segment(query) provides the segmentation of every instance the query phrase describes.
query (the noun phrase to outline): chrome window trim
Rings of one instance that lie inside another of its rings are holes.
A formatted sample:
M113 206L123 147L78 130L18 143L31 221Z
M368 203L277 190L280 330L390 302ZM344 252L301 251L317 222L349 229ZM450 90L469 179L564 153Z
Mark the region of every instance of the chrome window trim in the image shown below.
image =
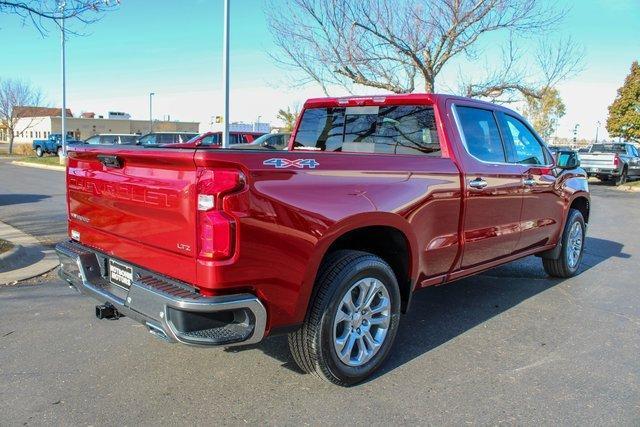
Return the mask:
M540 165L531 165L519 163L507 162L489 162L481 159L473 155L468 148L466 138L461 127L461 122L457 110L458 103L452 103L451 107L458 132L466 153L475 160L481 163L489 165L494 165L498 166L501 165L538 167L552 167L554 164ZM481 110L487 111L492 113L500 134L501 134L500 127L494 110L467 105L459 105L462 107L475 108ZM502 135L500 135L501 143L503 147L505 157L505 161L507 154ZM542 146L544 150L546 147Z
M481 159L472 154L468 148L467 141L461 126L461 122L457 110L457 104L453 103L452 108L455 123L466 153L471 157L481 163L491 165L514 165L514 163L502 162L489 162ZM480 108L473 106L460 105L464 107L474 108L490 112L493 116L499 131L498 123L496 119L493 111L485 108ZM506 151L501 136L501 144L503 147L504 156L506 161Z
M512 114L502 112L504 116L508 116L517 121L521 123L531 134L541 147L544 152L553 159L553 157L547 145L539 136L528 123L524 122L517 117ZM552 167L553 163L549 164L539 165L533 165L531 166L546 167ZM516 164L527 165L521 163L511 163Z

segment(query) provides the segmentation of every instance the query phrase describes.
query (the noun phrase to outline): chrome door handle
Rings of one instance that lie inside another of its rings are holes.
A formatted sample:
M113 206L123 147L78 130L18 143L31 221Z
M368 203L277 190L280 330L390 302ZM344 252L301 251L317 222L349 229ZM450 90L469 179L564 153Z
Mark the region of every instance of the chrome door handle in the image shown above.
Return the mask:
M488 184L487 183L484 179L480 178L475 178L477 179L471 180L468 184L468 186L474 189L481 189L485 188Z
M527 178L523 180L523 184L527 186L535 186L537 182L536 181L534 178Z

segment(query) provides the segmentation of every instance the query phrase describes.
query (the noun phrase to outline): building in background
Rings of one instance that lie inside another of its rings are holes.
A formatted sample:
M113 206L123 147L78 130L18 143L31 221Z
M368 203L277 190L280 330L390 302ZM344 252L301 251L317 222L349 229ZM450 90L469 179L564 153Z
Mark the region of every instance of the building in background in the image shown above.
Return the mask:
M239 122L233 122L229 124L229 132L251 132L268 133L271 131L271 127L270 123L258 122L251 123ZM221 132L223 129L223 125L221 119L220 121L216 120L212 121L210 130L216 132ZM155 124L154 127L155 130Z
M92 112L83 112L80 117L73 117L71 111L67 108L66 130L70 138L84 140L94 135L114 133L121 134L144 134L149 132L149 120L132 120L129 114L121 112L109 112L106 119L101 116L97 116ZM30 109L26 111L22 110L15 128L15 143L31 143L35 139L45 139L51 134L61 133L61 109L57 108L25 107L15 107ZM162 120L153 120L153 132L190 132L199 133L199 122L190 122Z

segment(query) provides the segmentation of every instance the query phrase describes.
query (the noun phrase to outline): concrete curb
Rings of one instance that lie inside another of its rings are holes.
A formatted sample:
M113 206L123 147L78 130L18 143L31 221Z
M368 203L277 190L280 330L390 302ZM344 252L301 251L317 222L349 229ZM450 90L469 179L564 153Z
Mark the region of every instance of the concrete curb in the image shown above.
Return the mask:
M56 166L39 164L19 161L12 161L11 163L15 165L35 168L51 170L60 171L64 172L66 170L66 166Z
M8 260L14 256L18 256L19 252L21 252L22 248L22 245L16 244L15 245L12 241L13 247L8 251L0 254L0 262L3 261Z
M10 256L0 259L0 285L13 283L29 279L46 273L57 267L59 262L54 250L45 248L33 237L0 221L0 237L13 243L13 244L20 249Z

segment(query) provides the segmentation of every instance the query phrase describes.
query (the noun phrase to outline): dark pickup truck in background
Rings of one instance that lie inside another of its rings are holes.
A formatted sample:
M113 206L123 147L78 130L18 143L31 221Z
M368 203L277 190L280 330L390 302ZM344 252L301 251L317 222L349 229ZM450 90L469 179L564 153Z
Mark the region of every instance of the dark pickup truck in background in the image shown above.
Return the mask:
M603 181L612 181L616 186L624 184L629 179L636 179L640 178L640 156L637 149L633 144L627 143L599 143L591 146L588 152L579 154L582 166L587 173L589 177L596 177Z
M32 147L38 157L42 157L46 153L51 154L55 154L59 155L62 149L62 134L52 134L46 139L37 139L32 142ZM80 144L84 142L73 138L68 137L66 141L67 145L76 144Z
M402 313L408 310L414 290L450 282L525 256L538 255L548 275L569 278L579 271L590 212L587 178L574 151L560 151L554 159L545 144L521 116L507 108L476 100L444 95L414 94L406 95L308 99L285 151L222 148L195 142L164 147L76 145L70 150L67 168L69 239L57 244L61 278L98 301L96 316L115 319L123 315L142 323L154 335L168 341L203 346L251 345L271 334L288 332L290 349L300 369L337 384L348 385L367 379L389 356Z

